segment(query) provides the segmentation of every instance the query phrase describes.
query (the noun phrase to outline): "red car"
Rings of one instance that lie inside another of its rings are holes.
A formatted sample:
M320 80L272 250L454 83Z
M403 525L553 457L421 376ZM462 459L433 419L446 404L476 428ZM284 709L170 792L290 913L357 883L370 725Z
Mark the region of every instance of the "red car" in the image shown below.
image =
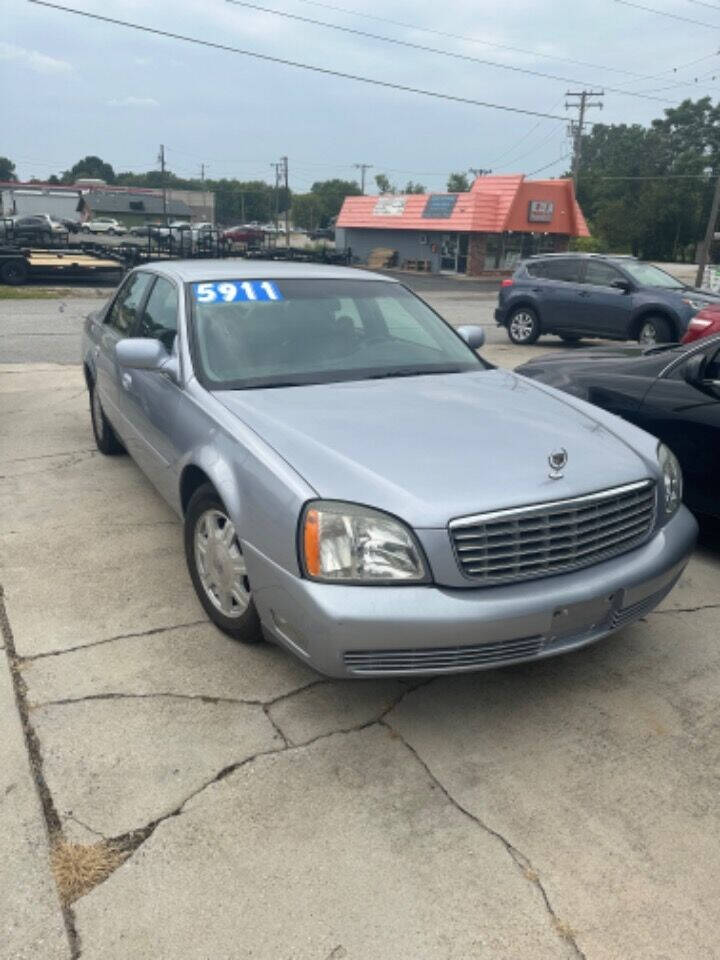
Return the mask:
M227 229L222 232L224 238L233 242L243 242L262 241L264 236L262 229L250 227L243 225L239 225Z
M695 314L690 321L687 331L681 342L686 344L712 334L720 333L720 305L708 305Z

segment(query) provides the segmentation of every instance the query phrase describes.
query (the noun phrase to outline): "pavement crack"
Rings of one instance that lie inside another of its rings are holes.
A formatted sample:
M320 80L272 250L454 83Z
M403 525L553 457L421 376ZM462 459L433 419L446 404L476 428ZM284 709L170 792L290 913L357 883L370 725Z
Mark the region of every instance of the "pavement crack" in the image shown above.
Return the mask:
M43 758L39 739L31 722L27 696L27 688L20 669L20 661L16 652L14 638L5 605L5 592L0 584L0 635L4 641L18 712L20 717L32 774L42 811L50 851L62 837L62 825L52 795L45 779ZM61 902L60 905L72 960L78 960L80 953L80 942L75 923L75 917L71 907Z
M486 833L502 844L513 862L524 876L535 888L539 894L554 929L560 938L566 942L579 960L586 960L586 957L576 941L574 932L570 926L559 918L552 905L548 894L538 872L527 857L505 837L460 803L450 792L412 745L389 723L383 717L378 721L394 737L399 739L424 770L428 776L455 809Z
M691 607L673 608L652 611L650 615L663 615L681 613L692 613L709 609L720 609L720 603L712 603L708 604L703 604Z
M173 630L209 624L210 620L202 619L192 621L157 627L142 631L125 633L94 641L84 644L80 644L59 650L47 651L37 654L30 655L20 658L22 662L56 656L60 656L65 654L87 649L108 643L129 639L156 635Z
M76 456L84 454L93 454L97 452L94 448L84 448L77 450L67 451L43 454L4 460L5 465L33 461L52 458L58 458L72 456Z
M104 693L92 694L74 698L65 698L29 704L29 709L33 710L46 707L64 706L87 702L98 701L132 699L167 699L191 701L198 701L208 704L228 703L232 704L265 707L261 700L255 699L246 699L214 696L201 694L186 694L169 692L132 693L122 692L108 692Z
M63 815L64 820L71 820L79 826L98 837L103 841L107 841L108 838L103 834L94 828L85 823L78 818L70 811L66 811Z

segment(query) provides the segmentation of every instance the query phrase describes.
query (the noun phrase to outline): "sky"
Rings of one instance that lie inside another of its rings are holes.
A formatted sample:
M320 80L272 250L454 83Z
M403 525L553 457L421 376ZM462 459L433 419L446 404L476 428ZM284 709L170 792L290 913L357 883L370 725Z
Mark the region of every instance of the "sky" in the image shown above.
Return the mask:
M202 163L208 177L271 180L271 162L288 155L291 189L305 193L315 180L359 178L355 163L369 163L367 192L376 192L372 176L383 172L401 189L409 179L443 191L448 172L478 168L543 177L561 176L569 167L567 90L604 90L603 109L590 109L587 118L600 123L647 123L684 98L720 94L720 0L502 0L456 0L451 4L418 4L416 0L259 0L254 8L221 0L64 0L67 6L281 59L462 98L556 116L552 119L429 97L301 69L100 22L22 0L4 0L0 62L0 154L14 160L21 180L59 173L87 154L99 155L117 170L155 170L160 143L165 145L168 168L182 176L199 176ZM413 48L338 31L258 10L257 6L410 43Z

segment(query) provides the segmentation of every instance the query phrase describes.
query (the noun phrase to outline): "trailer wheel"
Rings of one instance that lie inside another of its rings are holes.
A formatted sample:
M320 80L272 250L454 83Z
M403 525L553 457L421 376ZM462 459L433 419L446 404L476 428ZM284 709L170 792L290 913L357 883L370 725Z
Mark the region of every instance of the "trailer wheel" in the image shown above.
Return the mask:
M29 270L26 259L19 257L7 260L0 265L0 281L5 284L12 285L22 285L27 281L29 274Z

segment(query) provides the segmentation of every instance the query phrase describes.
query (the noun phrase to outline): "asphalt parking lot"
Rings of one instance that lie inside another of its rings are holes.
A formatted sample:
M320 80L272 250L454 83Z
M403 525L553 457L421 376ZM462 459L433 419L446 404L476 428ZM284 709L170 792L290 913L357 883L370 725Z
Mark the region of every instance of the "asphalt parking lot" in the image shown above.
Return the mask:
M183 558L181 525L128 457L104 458L94 449L78 356L80 323L94 299L0 301L0 723L4 732L0 770L0 956L4 960L340 960L557 960L715 960L720 954L720 806L717 702L720 685L720 530L706 522L700 545L679 584L657 612L585 651L530 665L421 682L325 680L275 646L240 647L210 626L195 598ZM418 277L418 290L453 323L485 323L488 359L510 368L543 350L572 349L551 336L526 349L513 348L493 324L494 288ZM52 849L61 891L68 892L68 864L95 862L97 886L61 904L48 856Z

